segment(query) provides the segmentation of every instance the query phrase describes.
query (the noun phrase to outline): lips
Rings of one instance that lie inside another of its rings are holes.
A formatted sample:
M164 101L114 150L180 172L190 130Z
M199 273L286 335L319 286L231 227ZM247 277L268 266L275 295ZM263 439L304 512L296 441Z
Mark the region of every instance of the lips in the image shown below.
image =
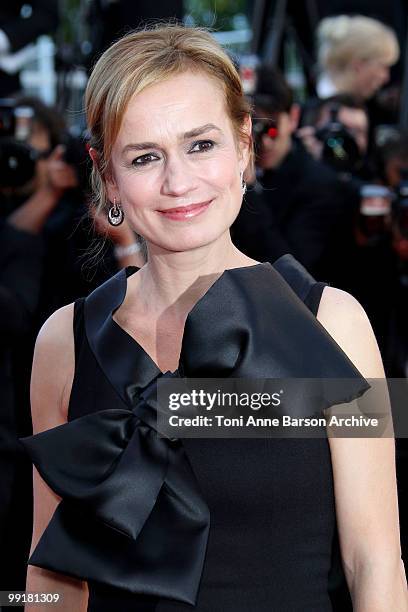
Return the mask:
M156 211L161 215L161 217L173 222L177 222L188 221L199 216L203 215L210 207L213 201L214 200L209 200L209 201L192 204L185 206L174 207L170 209Z
M160 212L165 213L175 212L186 213L194 210L204 206L210 203L212 201L210 200L207 201L198 203L185 206L176 207L163 210L158 211Z

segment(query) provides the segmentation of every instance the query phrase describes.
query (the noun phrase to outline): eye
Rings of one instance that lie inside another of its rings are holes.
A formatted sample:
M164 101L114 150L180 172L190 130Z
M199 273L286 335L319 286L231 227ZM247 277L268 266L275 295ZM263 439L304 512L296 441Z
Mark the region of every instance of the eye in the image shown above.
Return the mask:
M149 164L150 162L158 159L157 156L152 155L154 154L148 153L150 154L145 154L134 159L131 163L135 166L143 166Z
M202 152L212 150L215 144L213 141L209 140L202 140L193 144L193 146L190 150L190 152L196 153L197 152ZM199 147L198 149L196 148Z

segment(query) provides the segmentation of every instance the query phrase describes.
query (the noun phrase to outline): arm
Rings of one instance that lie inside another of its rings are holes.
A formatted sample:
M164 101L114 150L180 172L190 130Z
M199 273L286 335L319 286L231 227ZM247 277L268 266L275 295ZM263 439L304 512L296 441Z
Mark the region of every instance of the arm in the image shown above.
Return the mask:
M57 205L65 191L78 186L78 181L74 167L64 161L64 145L58 145L52 152L48 159L37 161L35 183L35 191L26 201L9 215L7 219L8 223L16 228L29 233L38 234L42 231L46 221Z
M333 437L329 439L332 458L338 528L344 570L352 598L354 612L408 612L408 597L405 571L401 555L395 461L395 438L339 438ZM326 286L322 296L317 318L349 357L365 378L385 378L384 371L377 343L367 316L360 304L349 293Z
M72 325L73 321L73 303L58 310L45 322L38 335L35 347L30 390L33 427L34 434L67 422L67 412L73 377L75 361ZM37 567L28 565L26 590L36 592L60 593L61 603L52 605L57 610L63 612L85 612L87 608L87 587L85 583L73 578ZM58 504L60 499L45 483L34 467L34 519L32 541L30 555L36 546L42 534L49 522ZM25 612L47 612L49 605L42 606L26 604Z
M58 203L59 195L47 188L41 188L33 193L24 204L11 213L8 218L8 223L18 229L38 236L49 216Z

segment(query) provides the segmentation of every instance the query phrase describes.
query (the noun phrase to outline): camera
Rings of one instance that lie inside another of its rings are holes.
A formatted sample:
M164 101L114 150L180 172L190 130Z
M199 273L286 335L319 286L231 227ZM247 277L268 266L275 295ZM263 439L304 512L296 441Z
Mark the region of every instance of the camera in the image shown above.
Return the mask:
M40 152L28 144L33 130L33 124L36 120L36 107L24 102L19 102L12 99L0 99L0 189L14 189L22 187L29 183L35 175L38 160L47 158L56 144L62 144L65 148L63 159L66 163L74 167L77 174L79 188L86 192L88 185L91 166L84 138L75 137L68 133L62 132L57 136L58 142L54 139L54 143L49 150Z
M272 141L278 137L278 132L277 121L274 117L266 118L260 118L254 117L252 124L252 131L255 149L258 153L262 145L262 139L264 135L268 136Z
M400 169L401 177L400 183L393 190L381 185L363 185L361 189L362 202L358 219L358 227L360 234L364 239L364 246L376 246L384 240L391 229L393 237L393 247L402 260L406 260L406 244L408 240L408 168Z
M33 111L29 107L23 106L16 106L15 100L9 99L0 99L0 188L15 188L26 184L32 179L35 173L35 167L39 154L31 147L26 142L30 134L33 115Z
M327 124L320 128L316 132L316 138L323 143L322 156L322 160L331 166L336 172L351 173L358 170L362 162L362 158L357 143L351 134L347 129L338 119L339 106L335 103L330 109L330 118Z

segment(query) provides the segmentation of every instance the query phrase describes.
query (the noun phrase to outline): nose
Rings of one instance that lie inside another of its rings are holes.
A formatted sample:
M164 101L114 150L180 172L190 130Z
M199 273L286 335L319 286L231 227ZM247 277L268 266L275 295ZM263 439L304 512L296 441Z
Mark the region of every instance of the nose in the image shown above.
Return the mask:
M162 195L173 196L182 196L196 189L197 187L197 181L193 171L185 161L177 156L168 159L165 166L165 173L161 190Z

